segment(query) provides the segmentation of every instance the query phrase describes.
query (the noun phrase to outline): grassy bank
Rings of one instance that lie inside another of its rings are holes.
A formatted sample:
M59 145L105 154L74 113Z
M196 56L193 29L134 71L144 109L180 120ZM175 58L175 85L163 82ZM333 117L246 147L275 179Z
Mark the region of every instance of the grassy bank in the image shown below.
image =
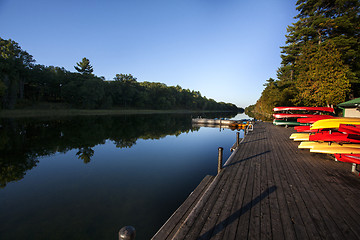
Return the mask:
M45 117L68 116L80 116L103 115L115 115L138 114L169 114L178 113L178 114L182 113L219 112L217 111L203 111L181 110L146 110L124 109L107 109L95 110L73 109L19 109L15 110L0 110L0 118L11 118L34 117Z

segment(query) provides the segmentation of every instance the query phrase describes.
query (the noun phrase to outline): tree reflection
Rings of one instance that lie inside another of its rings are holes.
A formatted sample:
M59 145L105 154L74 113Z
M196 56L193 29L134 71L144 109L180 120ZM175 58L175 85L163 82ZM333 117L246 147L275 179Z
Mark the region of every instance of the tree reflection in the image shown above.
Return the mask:
M65 153L73 149L78 149L76 156L86 164L90 162L94 154L93 147L100 144L104 144L106 140L110 140L115 144L117 148L130 148L135 145L138 139L160 139L170 135L178 136L182 133L186 133L190 131L198 131L199 128L192 127L191 118L193 116L176 114L172 115L166 114L156 114L151 115L130 115L108 116L76 117L57 119L0 119L0 188L4 188L8 182L21 180L25 176L26 172L36 166L38 162L38 157L52 155L58 152ZM209 114L202 117L209 117L213 118L225 117L229 118L235 116L237 113L228 113L226 114Z
M33 157L23 158L14 159L7 157L3 158L2 156L0 159L0 188L4 188L9 182L22 180L25 175L26 171L31 169L37 165L38 161L38 160Z
M121 139L119 140L115 140L114 142L117 148L130 148L136 144L137 139Z
M85 164L89 163L91 160L91 158L94 154L94 150L92 148L88 147L86 147L79 149L79 150L76 154L78 157L78 159L82 159Z

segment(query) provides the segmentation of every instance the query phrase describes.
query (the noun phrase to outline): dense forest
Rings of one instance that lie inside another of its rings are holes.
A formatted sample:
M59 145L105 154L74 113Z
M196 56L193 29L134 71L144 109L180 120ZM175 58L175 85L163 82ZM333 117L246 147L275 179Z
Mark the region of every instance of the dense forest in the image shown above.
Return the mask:
M61 67L47 66L36 64L34 58L20 47L18 43L10 39L7 40L0 38L0 98L1 100L0 109L7 109L22 108L45 102L70 108L101 109L117 108L124 109L173 109L206 110L235 111L239 110L236 105L228 103L220 102L207 98L197 91L186 89L182 89L179 85L170 87L162 83L150 82L138 82L136 78L130 74L117 74L112 81L106 81L103 77L99 77L93 74L93 68L90 63L90 60L84 57L80 62L76 63L74 67L77 72L71 72Z
M278 106L335 106L340 103L360 96L360 2L356 0L323 0L319 1L307 0L298 0L296 4L299 14L294 18L298 20L287 28L286 45L282 47L281 57L282 61L277 73L277 79L268 79L264 85L264 89L256 104L248 106L245 111L249 116L265 120L270 120L272 116L272 108Z

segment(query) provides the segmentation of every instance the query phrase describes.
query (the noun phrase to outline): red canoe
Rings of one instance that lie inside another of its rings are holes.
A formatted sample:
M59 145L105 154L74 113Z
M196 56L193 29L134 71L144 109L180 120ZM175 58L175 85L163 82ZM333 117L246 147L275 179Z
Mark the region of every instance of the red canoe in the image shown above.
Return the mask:
M312 111L319 111L335 113L334 109L330 107L277 107L273 108L274 113L276 111L289 111L293 110Z
M312 126L295 126L294 129L295 130L298 132L310 132L308 133L313 132L318 132L318 130L311 130L310 127Z
M285 113L275 113L274 112L273 117L277 119L282 118L318 118L318 120L320 119L329 118L328 115L321 115L307 114L295 113L297 114Z
M301 123L313 123L321 119L327 119L334 118L333 116L329 115L313 115L312 117L302 118L298 118L298 120L297 121ZM314 117L315 116L317 117Z
M334 142L338 142L343 143L341 142L356 143L360 143L360 135L350 134L339 132L334 132L322 131L317 133L309 135L309 141L315 141Z
M360 125L345 124L341 124L339 125L339 129L338 131L350 134L358 134L359 136L360 132Z
M358 164L360 164L360 154L334 154L335 157L338 161L347 162Z

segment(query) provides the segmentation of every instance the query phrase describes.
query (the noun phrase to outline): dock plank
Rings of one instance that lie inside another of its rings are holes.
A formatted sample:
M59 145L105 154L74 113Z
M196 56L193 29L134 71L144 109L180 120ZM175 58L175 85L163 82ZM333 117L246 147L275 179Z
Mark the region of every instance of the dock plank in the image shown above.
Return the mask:
M178 229L178 228L186 218L194 206L202 195L202 194L213 180L214 176L207 175L201 182L198 186L188 197L184 202L173 214L157 233L155 235L152 239L171 239L175 234Z
M288 138L294 130L274 126L269 123L257 123L254 127L254 131L246 135L239 147L234 151L221 172L212 180L211 184L201 184L203 189L197 192L197 197L186 201L158 232L153 239L360 239L360 234L360 178L350 172L351 167L348 163L335 162L326 155L316 154L297 148L298 144Z
M355 221L360 218L357 212L358 208L352 209L344 200L343 195L344 189L344 185L340 183L342 177L340 173L340 168L335 171L330 172L326 169L319 165L321 161L327 162L327 165L332 165L336 166L336 164L333 160L329 162L327 159L313 159L315 160L306 162L309 164L306 173L304 170L304 174L307 174L308 178L313 179L317 184L313 184L313 188L319 186L318 189L317 194L322 193L321 196L323 198L323 202L330 205L338 205L339 207L331 209L334 213L334 215L342 216L350 222ZM324 173L323 175L309 174L316 169L323 169ZM349 177L358 179L355 176L349 176ZM314 155L309 157L312 157L320 154L312 154ZM357 191L356 189L353 189L353 193ZM292 148L290 151L294 151ZM325 197L329 195L331 197ZM340 167L339 165L336 167ZM348 174L348 170L346 173ZM342 222L342 220L339 221Z
M237 230L239 219L241 212L241 207L244 200L245 192L249 177L248 173L250 168L250 162L247 160L250 160L249 154L252 154L251 148L248 148L249 145L246 145L246 142L243 143L245 147L237 151L243 153L236 159L242 159L237 162L232 162L226 167L238 167L238 169L242 174L237 175L243 175L239 183L237 192L232 200L233 202L232 206L230 210L230 215L226 219L223 238L218 239L236 239Z
M305 203L303 194L304 186L303 184L295 184L299 181L302 181L296 176L299 174L298 170L294 164L294 155L288 151L281 151L279 148L278 151L280 159L291 159L291 161L281 161L282 167L289 184L286 190L290 195L290 199L294 199L292 206L295 210L293 216L295 216L293 219L295 226L301 231L302 239L319 239L318 234L316 227L312 223L311 225L312 221ZM275 149L281 147L278 145L273 147ZM298 237L300 234L297 234Z
M213 228L211 224L206 228L204 228L202 233L200 239L202 238L205 239L209 237L212 237L212 239L222 239L224 233L223 229L225 229L231 221L231 220L227 218L231 215L231 209L232 209L235 202L234 199L239 190L239 186L242 181L244 180L245 176L246 175L234 174L231 176L234 177L232 181L232 184L228 184L229 187L230 185L230 189L228 189L228 194L223 194L224 199L222 200L224 204L220 204L219 215L214 227ZM242 168L246 165L240 165L238 167Z
M321 167L318 161L320 159L313 159L313 165L309 165L303 164L304 165L294 164L300 169L298 169L301 174L298 177L298 181L302 181L303 191L300 193L303 197L304 202L312 218L312 222L318 231L321 239L322 238L344 239L345 237L334 220L328 212L326 205L324 207L324 202L328 201L325 197L326 191L324 193L324 188L320 184L323 179L319 179L317 173L312 171L316 168L317 171L321 169ZM294 149L291 145L291 149L289 150L289 154L292 154L294 161L304 161L301 154L309 154L311 158L312 153L304 152L299 155Z

